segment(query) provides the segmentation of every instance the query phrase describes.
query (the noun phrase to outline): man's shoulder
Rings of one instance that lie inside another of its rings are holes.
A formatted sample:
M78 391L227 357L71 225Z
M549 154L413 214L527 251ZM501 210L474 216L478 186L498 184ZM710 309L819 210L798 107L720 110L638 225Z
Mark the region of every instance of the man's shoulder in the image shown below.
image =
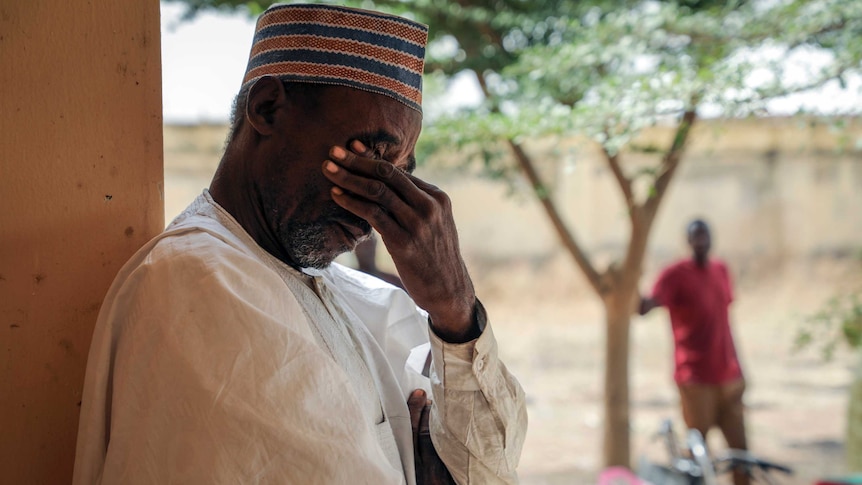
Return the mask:
M152 239L135 254L127 263L123 270L127 272L133 271L137 268L148 268L162 267L187 270L197 267L211 266L222 260L233 260L237 258L251 258L249 251L222 234L200 227L186 226L166 230Z
M245 253L242 247L230 238L228 234L203 227L190 225L171 230L167 230L153 239L148 255L148 259L170 259L177 258L200 259L209 259L213 254L226 253Z
M713 274L717 274L720 279L725 282L729 283L731 279L730 271L728 266L725 261L718 259L714 259L710 262L713 268Z
M213 201L207 190L198 197L168 225L165 230L151 241L150 248L151 252L170 257L178 255L191 258L207 256L208 250L245 253L253 253L252 247L256 245L231 217Z
M164 280L179 281L204 278L217 273L246 273L252 271L255 265L266 265L242 240L214 221L203 218L191 218L180 224L173 224L149 241L130 258L116 276L115 283L122 284L140 284L147 281L151 282Z
M179 230L175 228L166 231L152 240L127 262L117 275L105 299L105 305L116 308L125 313L128 308L136 308L138 313L157 314L163 318L176 317L186 309L192 309L199 315L211 314L214 321L253 308L258 315L294 315L297 322L302 320L296 300L290 297L291 291L277 271L251 249L241 246L220 234L200 227L187 226Z
M677 276L691 268L691 261L688 259L679 259L665 266L661 273L661 277L665 278Z

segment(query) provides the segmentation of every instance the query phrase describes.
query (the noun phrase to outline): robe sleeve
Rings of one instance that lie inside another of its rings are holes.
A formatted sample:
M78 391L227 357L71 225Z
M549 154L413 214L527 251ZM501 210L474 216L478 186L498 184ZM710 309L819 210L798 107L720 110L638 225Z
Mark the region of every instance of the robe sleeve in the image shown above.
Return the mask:
M461 344L451 344L443 341L429 328L432 356L432 368L431 381L434 399L431 412L430 430L435 449L455 480L459 485L476 484L510 484L518 482L516 470L525 438L527 423L525 396L520 385L497 357L497 344L490 325L486 324L482 335L473 341ZM479 302L477 317L486 320L485 310Z

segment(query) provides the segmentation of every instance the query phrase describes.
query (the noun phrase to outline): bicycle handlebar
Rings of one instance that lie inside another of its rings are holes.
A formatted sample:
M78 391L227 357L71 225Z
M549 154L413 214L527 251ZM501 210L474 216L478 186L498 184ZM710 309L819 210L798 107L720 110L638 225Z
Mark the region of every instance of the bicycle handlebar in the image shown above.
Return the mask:
M763 459L759 458L744 450L735 450L731 449L726 451L723 456L721 456L714 461L716 466L727 463L728 469L733 469L739 467L755 467L760 468L765 471L775 470L789 475L793 474L793 470L786 466Z

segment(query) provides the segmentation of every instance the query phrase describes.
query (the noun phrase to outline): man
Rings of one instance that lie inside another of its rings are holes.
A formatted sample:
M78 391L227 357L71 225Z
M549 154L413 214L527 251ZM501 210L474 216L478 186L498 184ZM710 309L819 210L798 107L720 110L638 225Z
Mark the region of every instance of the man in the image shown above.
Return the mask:
M91 346L83 398L74 479L75 484L193 483L378 484L416 483L414 432L426 398L434 394L429 427L436 450L457 483L513 483L527 423L522 389L497 358L496 343L459 251L449 200L441 190L409 174L415 166L413 150L421 128L421 79L427 28L412 21L375 12L322 5L278 5L260 16L227 147L210 187L121 270L102 307ZM380 233L410 295L361 273L330 262L368 236L372 227ZM433 358L429 379L420 373L429 348Z
M730 448L745 450L747 446L743 416L743 395L745 383L734 345L729 323L728 308L733 299L732 285L727 267L723 262L709 257L711 237L708 225L703 220L694 220L687 228L688 243L692 251L691 257L675 263L663 270L654 286L652 296L641 299L639 312L642 316L657 306L666 306L670 315L675 347L675 369L674 378L678 386L683 417L688 428L698 430L705 438L710 428L718 425ZM737 485L749 483L745 473L734 473L734 481Z

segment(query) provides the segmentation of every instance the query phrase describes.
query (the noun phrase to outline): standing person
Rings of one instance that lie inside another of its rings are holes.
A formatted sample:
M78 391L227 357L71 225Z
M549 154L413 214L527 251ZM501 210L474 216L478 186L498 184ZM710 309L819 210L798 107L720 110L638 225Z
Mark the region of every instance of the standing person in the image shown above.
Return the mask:
M225 152L211 184L163 233L143 247L120 271L101 308L90 351L83 395L74 477L74 484L393 484L415 484L426 452L413 445L430 397L430 433L439 456L458 484L515 483L527 416L522 388L497 357L497 344L460 253L449 199L441 190L413 176L414 149L421 127L421 81L428 28L409 19L329 5L274 5L259 17L248 66L237 101ZM411 296L398 288L365 286L365 275L331 262L369 236L372 226L379 232ZM416 351L430 346L433 364L428 378L420 372L426 354Z
M717 426L723 434L730 448L745 450L747 446L743 414L743 397L745 382L734 344L729 321L729 307L733 299L733 291L728 269L722 261L709 257L711 246L710 227L702 220L695 220L688 225L687 236L692 255L665 268L654 285L652 296L641 298L639 313L644 315L658 306L666 307L670 315L675 348L674 352L675 368L674 378L678 386L683 417L688 429L698 429L705 439L710 428ZM734 476L735 485L748 484L748 476L737 471Z

